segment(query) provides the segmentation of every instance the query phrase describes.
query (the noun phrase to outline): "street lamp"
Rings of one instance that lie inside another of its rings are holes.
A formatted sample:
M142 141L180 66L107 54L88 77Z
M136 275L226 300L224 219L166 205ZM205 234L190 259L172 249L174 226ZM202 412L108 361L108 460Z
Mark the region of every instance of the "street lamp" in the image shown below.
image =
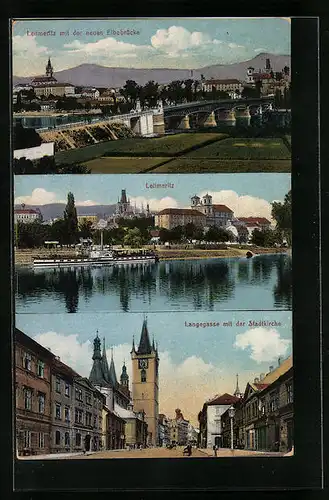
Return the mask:
M228 410L230 420L231 430L231 448L232 452L234 448L233 437L233 421L235 414L235 409L232 405Z

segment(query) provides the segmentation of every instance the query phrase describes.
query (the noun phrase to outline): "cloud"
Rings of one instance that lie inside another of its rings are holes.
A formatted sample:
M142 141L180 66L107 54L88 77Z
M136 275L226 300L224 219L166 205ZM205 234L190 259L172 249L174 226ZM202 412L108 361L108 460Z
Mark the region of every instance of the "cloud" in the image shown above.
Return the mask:
M216 192L209 191L208 192L213 198L213 204L224 204L234 211L234 215L237 217L246 217L250 216L259 217L265 217L271 220L271 204L267 201L261 198L245 195L240 195L234 191L228 190L224 190ZM207 191L203 191L198 195L201 197L205 195Z
M160 351L159 377L160 411L168 416L173 417L176 408L180 408L186 418L190 419L192 423L197 424L197 415L206 400L219 392L223 393L232 390L235 384L235 375L228 374L224 368L207 362L197 355L186 357L182 362L174 363L169 351ZM92 366L92 358L93 346L91 341L80 342L78 334L73 333L69 335L49 331L33 336L34 340L52 351L56 355L60 357L61 361L70 366L82 376L88 377ZM115 364L117 377L119 379L123 362L125 361L130 381L130 389L132 378L132 370L130 353L131 344L126 343L113 346L113 356ZM108 362L111 358L111 346L108 346L107 352Z
M43 205L53 203L66 203L66 200L58 200L55 192L51 192L46 190L42 188L35 188L30 195L24 196L20 196L15 199L15 204L21 204L23 203L29 205Z
M260 327L258 328L254 328L236 336L234 347L243 350L249 349L250 353L250 358L258 363L268 362L278 358L280 356L284 356L286 355L291 344L291 340L284 339L280 337L280 333L274 328L270 329Z
M174 25L166 29L158 29L150 38L148 44L138 45L120 40L114 37L101 38L93 42L76 39L64 44L61 49L51 50L44 46L38 44L36 38L26 35L13 37L14 50L13 67L15 76L22 76L45 73L45 58L50 54L56 72L86 63L92 63L110 67L159 68L176 68L185 69L198 68L213 64L228 64L243 61L254 55L253 47L248 48L233 42L227 42L211 37L208 33L197 31L191 31L181 26Z
M35 188L30 195L16 197L14 203L16 204L37 205L44 205L54 203L65 203L66 205L67 200L58 199L55 192L48 191L43 188ZM75 203L76 206L91 206L98 205L100 203L92 200L88 200L82 201L76 200Z
M254 52L258 53L262 52L266 52L266 49L264 48L258 48L254 49Z
M130 200L132 206L136 205L139 209L143 205L145 209L148 202L149 204L150 210L156 212L162 210L166 208L174 208L178 207L178 202L173 198L168 196L159 199L153 198L148 198L142 196L138 197L131 197Z
M44 72L46 64L46 57L50 55L51 51L46 46L40 45L37 42L36 37L24 35L17 35L12 37L13 69L13 74L18 75L29 75L34 74L40 71L40 64L42 64L42 71Z

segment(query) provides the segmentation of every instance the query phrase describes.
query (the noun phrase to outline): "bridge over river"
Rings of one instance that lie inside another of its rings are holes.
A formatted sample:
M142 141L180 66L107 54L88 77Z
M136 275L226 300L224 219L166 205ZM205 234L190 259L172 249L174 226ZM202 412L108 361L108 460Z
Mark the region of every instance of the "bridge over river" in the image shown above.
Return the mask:
M253 98L233 100L232 99L208 101L201 101L181 104L174 106L167 106L163 108L166 127L168 129L182 128L183 129L189 129L192 123L194 126L217 127L217 121L223 122L224 121L233 122L238 118L249 118L255 115L262 115L264 112L273 110L274 104L274 96L266 96L268 97Z

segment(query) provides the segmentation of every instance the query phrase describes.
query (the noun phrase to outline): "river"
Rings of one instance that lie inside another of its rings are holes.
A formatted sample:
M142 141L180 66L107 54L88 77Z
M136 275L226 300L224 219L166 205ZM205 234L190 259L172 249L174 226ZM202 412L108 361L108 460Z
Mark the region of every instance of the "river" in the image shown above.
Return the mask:
M119 312L194 311L205 310L209 311L230 310L291 310L291 257L286 254L262 254L249 259L243 258L229 258L165 261L153 264L126 265L98 268L47 269L17 268L15 273L16 297L16 313L23 313L106 312Z

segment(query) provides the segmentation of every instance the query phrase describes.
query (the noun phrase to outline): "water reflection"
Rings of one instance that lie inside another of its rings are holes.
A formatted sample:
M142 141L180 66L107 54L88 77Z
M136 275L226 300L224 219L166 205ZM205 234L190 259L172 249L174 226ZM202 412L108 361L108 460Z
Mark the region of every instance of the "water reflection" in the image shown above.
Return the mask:
M248 309L291 309L291 260L289 256L281 254L257 256L251 259L242 258L174 261L163 261L157 264L137 264L129 266L117 266L101 268L43 269L20 268L16 269L16 312L58 312L61 307L71 313L88 310L129 311L199 310Z

